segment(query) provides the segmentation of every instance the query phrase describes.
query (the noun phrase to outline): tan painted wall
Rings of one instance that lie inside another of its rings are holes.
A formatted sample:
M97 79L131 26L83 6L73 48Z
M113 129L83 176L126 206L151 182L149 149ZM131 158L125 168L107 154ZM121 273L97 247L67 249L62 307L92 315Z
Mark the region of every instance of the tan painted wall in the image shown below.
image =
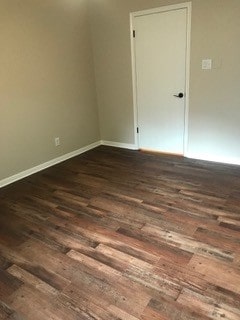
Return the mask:
M240 80L240 65L239 61L240 53L240 1L236 0L196 0L193 6L192 41L190 98L189 146L189 152L195 157L200 159L202 154L207 157L222 161L240 163L240 145L239 141L240 133L240 92L239 88ZM202 71L200 67L201 59L205 57L209 57L213 58L213 70L210 72Z
M100 139L99 131L94 70L96 77L97 93L102 139L126 143L134 143L132 80L129 23L129 12L182 2L178 0L15 0L2 0L0 6L0 180L87 145ZM240 146L239 142L240 130L240 92L239 88L240 78L240 43L240 0L193 0L192 27L190 105L189 138L189 155L240 162ZM215 65L211 72L201 71L201 62L202 58L213 58ZM62 145L56 149L52 140L59 135ZM91 38L86 5L90 5ZM94 57L92 52L92 44L94 48ZM93 57L95 65L95 71L93 65Z
M190 98L189 141L189 154L193 156L230 161L236 161L240 163L240 92L239 88L240 78L240 65L239 61L240 53L240 0L192 0L192 28ZM129 13L159 6L179 3L185 1L155 0L91 0L91 16L92 38L94 49L94 54L101 134L102 139L128 143L134 143L132 82L129 19ZM201 70L201 61L205 58L213 58L214 68L211 72Z
M87 12L87 0L1 0L0 5L0 142L0 180L4 178L35 166L99 140L99 132L92 51ZM61 137L61 146L57 148L54 145L54 137Z

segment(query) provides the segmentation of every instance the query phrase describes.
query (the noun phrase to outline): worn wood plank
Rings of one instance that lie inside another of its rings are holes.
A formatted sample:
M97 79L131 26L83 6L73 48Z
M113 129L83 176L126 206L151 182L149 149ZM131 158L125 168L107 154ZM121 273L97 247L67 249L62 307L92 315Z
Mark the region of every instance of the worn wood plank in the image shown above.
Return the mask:
M84 154L57 165L0 190L0 319L9 320L63 320L216 320L221 319L240 320L240 168L178 157L152 154L107 147L99 147Z

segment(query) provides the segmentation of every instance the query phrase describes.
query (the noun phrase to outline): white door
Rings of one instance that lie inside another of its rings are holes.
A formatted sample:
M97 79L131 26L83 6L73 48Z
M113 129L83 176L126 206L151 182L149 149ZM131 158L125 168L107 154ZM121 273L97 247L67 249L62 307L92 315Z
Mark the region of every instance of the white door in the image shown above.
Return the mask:
M187 25L187 8L180 8L180 9L140 15L133 18L133 27L135 31L134 45L135 51L136 88L138 116L139 137L139 149L159 151L167 153L184 154L184 143L186 80Z

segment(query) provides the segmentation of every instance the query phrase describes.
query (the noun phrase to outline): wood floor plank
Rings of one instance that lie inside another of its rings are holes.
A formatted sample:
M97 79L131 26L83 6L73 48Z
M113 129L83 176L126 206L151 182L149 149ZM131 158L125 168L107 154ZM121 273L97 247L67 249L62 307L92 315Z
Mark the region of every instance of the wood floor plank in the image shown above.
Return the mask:
M187 159L174 156L153 154L101 146L86 153L19 181L0 190L0 320L145 320L240 320L240 167Z
M197 242L193 237L186 236L180 233L173 232L154 225L147 224L140 230L145 234L150 236L157 240L159 239L160 242L167 243L172 246L180 248L188 252L193 253L199 253L205 255L209 255L217 257L229 261L227 260L233 261L233 252L224 250L221 249L198 240Z
M24 285L19 289L12 294L7 300L8 304L15 310L21 314L27 319L34 319L38 320L47 319L59 320L66 319L73 319L77 317L72 310L62 307L53 300L46 295L43 294L39 291L30 286Z
M207 258L199 255L195 255L190 262L189 265L190 268L202 275L202 277L211 283L215 285L231 291L237 294L240 294L240 268L235 268L233 265L225 263L220 263L216 260Z
M2 299L9 295L10 295L20 287L24 284L23 283L14 277L10 274L9 274L4 270L0 270L0 299Z
M24 319L19 316L21 315L16 314L16 312L7 305L7 304L0 300L0 319L3 320L9 319L13 319L13 316L16 320L18 318L19 320L22 319L22 320Z
M177 300L177 302L184 306L187 306L188 308L198 312L198 313L206 316L212 319L216 320L220 318L222 318L232 320L236 320L240 319L240 310L221 303L217 304L216 303L213 298L210 297L206 295L202 295L193 291L186 289L184 289L180 295Z
M44 294L52 296L53 295L57 295L58 293L58 291L54 288L36 276L25 270L20 267L16 266L17 265L13 265L7 269L7 272L24 283L30 286L32 286L36 288Z

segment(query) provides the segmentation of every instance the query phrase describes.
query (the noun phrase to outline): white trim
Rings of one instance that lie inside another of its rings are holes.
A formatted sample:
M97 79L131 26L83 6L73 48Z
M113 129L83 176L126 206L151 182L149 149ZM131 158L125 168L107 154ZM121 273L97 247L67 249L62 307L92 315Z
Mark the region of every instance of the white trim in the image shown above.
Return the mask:
M114 147L133 150L139 150L138 146L135 144L129 144L110 141L101 140L79 149L59 157L51 160L42 164L14 175L10 177L0 180L0 188L1 188L22 179L27 177L33 174L48 168L62 162L79 155L97 147L101 145L109 146ZM195 154L187 153L185 157L192 159L208 161L221 163L225 164L240 165L240 158L235 158L208 156L199 154Z
M189 113L189 96L190 74L190 60L191 28L191 22L192 2L185 2L183 3L166 6L140 11L130 13L130 28L131 50L132 74L133 98L134 125L135 145L139 147L139 141L137 132L138 122L137 92L136 64L135 53L135 45L133 36L134 24L134 18L140 16L154 14L169 11L181 9L187 9L187 37L186 60L186 81L185 85L186 89L185 106L185 115L184 138L184 146L183 155L186 156L188 149L188 135Z
M135 47L135 43L133 35L133 29L134 31L133 22L134 17L133 14L130 14L130 30L131 50L131 55L132 75L132 79L133 99L133 106L134 126L134 138L135 144L139 149L139 136L137 132L138 122L138 115L137 98L137 94L136 67Z
M155 8L149 9L133 12L130 14L134 17L137 17L145 15L149 15L158 13L163 12L175 10L186 8L190 8L191 4L191 2L185 2L183 3L176 4L165 6L163 6Z
M186 86L185 105L185 115L184 136L184 155L185 157L188 152L188 148L189 132L189 108L190 88L190 72L191 52L191 25L192 7L192 3L188 1L187 6L187 38L186 59L186 81L185 88Z
M129 144L116 142L112 141L108 141L102 140L101 143L102 145L114 147L133 150L138 150L138 146L135 144Z
M235 165L240 165L240 158L230 157L214 156L202 154L187 153L186 155L186 159L187 158L198 160L208 161L216 163L226 164Z
M96 142L69 153L39 165L27 170L21 172L10 177L0 180L0 188L1 188L19 180L50 167L59 163L67 160L97 147L101 145L101 140Z

